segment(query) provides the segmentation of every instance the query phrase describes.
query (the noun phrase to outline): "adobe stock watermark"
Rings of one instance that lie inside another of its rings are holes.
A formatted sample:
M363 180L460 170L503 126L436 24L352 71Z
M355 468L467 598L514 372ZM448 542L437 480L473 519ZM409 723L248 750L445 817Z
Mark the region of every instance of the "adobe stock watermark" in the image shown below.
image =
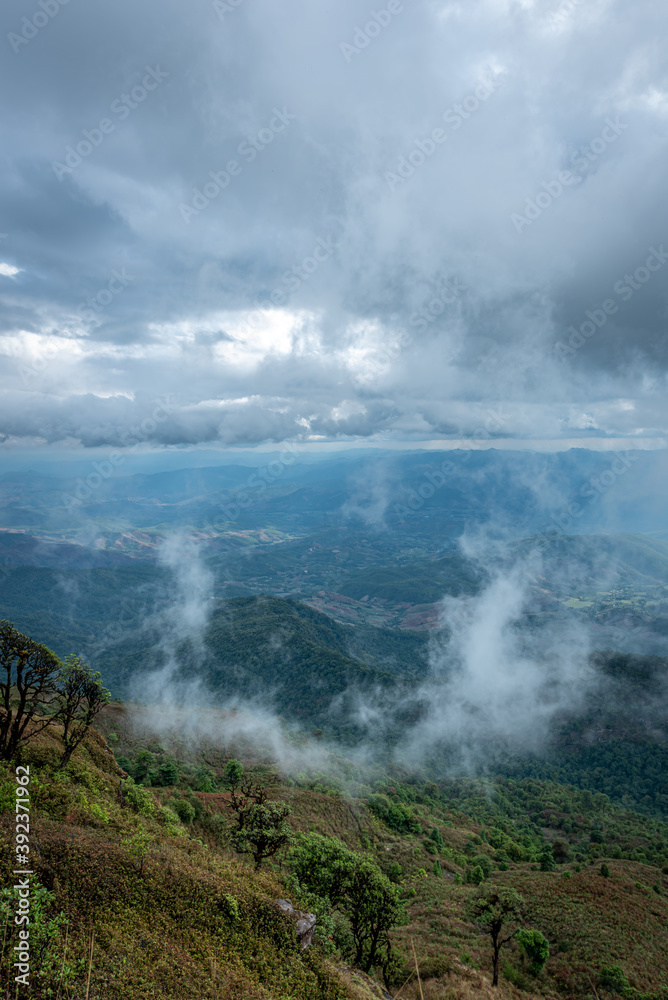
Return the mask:
M39 0L39 9L30 16L24 16L22 20L20 34L13 32L8 33L8 41L15 54L19 53L23 46L28 44L59 12L62 7L68 4L71 0Z
M368 21L361 28L356 24L352 42L339 42L339 48L346 62L350 64L354 56L361 54L382 31L389 26L395 16L402 13L405 9L401 0L389 0L386 7L379 10L372 10Z
M568 329L570 336L567 343L560 341L553 348L558 361L565 361L574 356L580 348L600 330L604 327L610 317L619 311L620 305L613 297L603 300L601 306L585 311L586 318L577 328L572 324ZM628 302L650 279L653 273L659 271L668 260L668 253L661 244L658 249L653 247L648 248L649 254L645 261L630 274L626 274L614 283L613 290L622 302Z
M218 506L218 510L221 515L219 519L205 522L204 530L218 531L224 528L230 523L236 522L243 511L251 507L268 488L284 475L286 469L294 464L298 456L296 445L288 443L280 454L278 459L273 460L265 466L250 474L244 486L233 490L227 502Z
M449 135L442 127L436 127L424 138L416 138L408 152L398 158L397 165L394 171L385 171L384 178L391 192L395 191L414 175L419 168L436 153L437 149L448 141ZM481 81L472 92L461 101L452 105L442 113L442 118L452 132L458 131L479 109L500 86L500 81L497 77Z
M233 178L240 176L244 168L238 160L232 159L226 163L225 169L209 172L209 180L204 183L201 188L193 188L193 196L189 204L180 203L179 210L182 218L187 225L196 217L229 186ZM298 117L283 107L282 109L274 108L272 117L266 126L256 134L248 137L237 147L237 154L245 159L246 164L252 163L258 155L268 148L279 134L285 131L288 125Z
M473 453L486 443L506 425L506 418L502 413L489 409L483 424L476 428L470 437L461 439L463 453L458 467L446 457L437 468L432 467L423 473L423 481L414 487L403 487L405 498L403 503L394 503L393 512L403 524L406 517L420 510L427 500L431 499L438 490L442 489L455 474L461 470L461 466L469 461Z
M341 245L329 234L326 238L318 237L315 241L312 252L283 273L281 281L283 285L278 285L258 301L257 306L249 315L238 332L242 334L248 334L258 327L263 321L264 310L287 305L292 295L306 282L311 278L322 264L330 260Z
M510 220L518 233L529 227L570 188L582 182L583 178L582 173L575 173L569 170L558 171L557 176L548 181L543 181L541 186L543 190L538 192L534 197L526 199L524 213L511 213ZM571 162L586 173L591 163L595 162L622 133L629 126L617 117L614 121L608 118L600 136L595 137L587 146L580 147L571 157Z
M106 318L102 310L127 288L130 283L135 280L133 276L127 274L125 267L112 270L110 279L95 293L78 306L80 318L85 322L100 321ZM30 366L20 364L18 369L24 386L29 385L32 379L44 372L51 361L72 342L68 339L61 337L47 341L36 354Z
M451 306L456 303L467 287L456 277L452 279L443 279L436 287L434 293L409 317L409 324L421 333ZM399 358L403 350L413 342L413 334L403 330L393 343L385 344L374 358L366 361L364 369L355 373L351 380L357 387L366 387L373 381L390 370L391 364Z
M114 298L123 293L130 283L136 279L132 276L127 274L125 267L112 270L110 280L95 294L79 305L80 315L86 321L90 322L105 318L101 310L112 302Z
M34 874L31 868L30 853L30 774L29 765L21 765L16 768L15 810L15 858L16 868L12 874L20 877L14 885L17 900L14 924L18 929L18 944L14 945L14 959L13 966L16 971L17 995L19 985L29 986L31 967L30 928L31 924L31 886L30 877Z
M446 311L447 307L456 303L464 292L468 290L468 286L462 284L457 276L452 279L446 279L438 286L435 294L426 301L409 319L409 324L419 331L423 331L441 315Z
M169 418L176 408L165 400L157 400L151 413L119 437L124 452L114 450L102 461L92 463L92 472L85 477L81 477L76 480L76 487L73 494L63 494L63 507L72 511L90 500L103 483L113 477L125 461L127 455L140 445L147 442L160 424Z
M554 27L561 27L569 19L576 7L583 5L587 0L563 0L557 10L550 13L548 17L549 24Z
M624 452L614 452L614 458L609 467L599 474L594 474L582 484L577 495L583 502L574 499L568 503L557 513L551 515L551 520L557 528L551 527L541 532L539 536L543 545L555 537L558 532L567 532L586 512L588 506L594 499L598 499L610 490L627 472L639 458L639 452L635 450L628 450Z
M221 21L224 20L226 13L232 13L242 5L246 0L213 0L212 6Z
M117 116L118 122L106 117L101 118L95 128L82 130L83 138L74 145L68 145L65 150L64 162L53 161L51 166L59 181L70 174L102 144L107 136L115 132L118 123L127 119L131 113L147 99L150 93L156 90L170 74L160 69L159 65L154 68L147 66L145 75L141 83L132 88L131 93L123 93L110 104L110 112Z

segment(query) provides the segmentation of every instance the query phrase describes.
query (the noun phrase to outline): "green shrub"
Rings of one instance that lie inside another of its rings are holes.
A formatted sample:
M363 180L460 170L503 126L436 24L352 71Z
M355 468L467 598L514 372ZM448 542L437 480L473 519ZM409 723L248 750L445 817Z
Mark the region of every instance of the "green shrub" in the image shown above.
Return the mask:
M168 758L160 763L158 771L160 782L164 787L172 787L178 784L180 776L179 768L173 759Z
M154 816L156 809L156 805L153 796L144 788L137 785L131 776L122 783L122 789L124 797L128 804L135 812L148 818Z
M438 848L444 847L444 841L442 836L438 828L433 828L429 836L430 840L436 844Z
M237 921L239 918L239 905L237 899L233 896L227 893L223 895L220 907L222 913L231 921Z
M399 833L421 833L421 828L409 808L402 803L392 802L386 795L376 794L369 799L368 805L373 814L391 829Z
M187 824L191 823L195 818L195 810L193 806L188 800L181 798L173 798L168 801L167 805L178 817L182 823Z
M49 891L37 881L33 879L30 892L30 983L35 996L55 996L55 988L59 982L69 991L84 965L83 960L63 960L62 933L67 921L66 914L54 912L55 893ZM8 982L5 972L16 959L16 950L19 945L18 928L13 921L17 909L17 900L13 886L0 889L0 920L6 929L3 939L1 959L0 985L6 986L8 997L11 983L13 993L15 971L11 972L12 979Z
M529 968L531 975L538 976L542 971L549 958L549 943L541 931L534 929L519 929L516 934L516 938L522 950L530 963Z
M600 971L599 982L602 990L613 995L625 996L629 990L630 985L626 976L621 967L613 965L603 967Z
M466 882L471 884L478 885L485 881L485 875L481 867L477 865L468 868L466 875Z

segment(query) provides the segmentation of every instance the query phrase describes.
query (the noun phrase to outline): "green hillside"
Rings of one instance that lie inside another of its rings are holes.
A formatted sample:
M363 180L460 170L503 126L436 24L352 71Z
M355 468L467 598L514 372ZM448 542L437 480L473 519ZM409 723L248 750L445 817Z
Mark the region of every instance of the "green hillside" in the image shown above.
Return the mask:
M318 744L301 744L303 770L289 773L257 749L250 724L242 743L225 739L232 718L223 712L200 738L189 710L173 711L168 729L157 714L131 705L111 704L63 773L55 770L61 738L57 725L28 744L22 757L31 774L34 892L45 914L33 931L44 947L30 996L98 1000L396 1000L518 1000L522 997L568 1000L607 996L605 968L617 966L624 981L624 1000L665 1000L668 977L668 825L614 805L608 798L549 781L497 779L443 779L435 783L405 771L359 766L342 756L318 757ZM374 873L401 904L388 935L391 962L370 967L370 977L354 965L354 947L346 907L315 892L315 873L298 869L299 852L308 844L346 851L362 877ZM236 845L229 772L232 757L240 761L244 773L288 809L292 841L258 870ZM503 946L498 989L491 989L491 941L471 919L468 908L477 893L513 888L525 901L520 925L542 933L550 952L542 971L533 972L514 936ZM14 765L0 773L0 832L6 840L13 834ZM314 944L301 951L295 921L280 911L279 898L317 916ZM0 861L2 885L13 886L9 850ZM3 940L3 955L11 953L12 933ZM0 987L7 984L6 964L0 972Z
M258 700L294 721L335 729L338 738L352 738L361 734L349 713L354 694L395 687L398 682L396 674L370 666L349 656L350 629L335 622L323 614L295 601L264 596L229 600L215 612L207 629L206 644L208 655L205 671L207 682L218 697L228 699ZM332 703L338 700L338 708L333 714Z

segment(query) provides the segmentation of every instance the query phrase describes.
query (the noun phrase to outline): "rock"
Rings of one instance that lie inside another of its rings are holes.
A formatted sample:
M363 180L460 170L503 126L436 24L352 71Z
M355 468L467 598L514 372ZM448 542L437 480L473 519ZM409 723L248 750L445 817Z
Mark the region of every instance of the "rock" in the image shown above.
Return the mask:
M296 910L290 901L282 898L275 901L281 910L289 916L296 919L296 933L302 951L312 944L317 920L317 915Z
M312 944L317 921L316 914L303 914L296 910L296 913L299 918L297 921L297 935L302 950L308 947Z

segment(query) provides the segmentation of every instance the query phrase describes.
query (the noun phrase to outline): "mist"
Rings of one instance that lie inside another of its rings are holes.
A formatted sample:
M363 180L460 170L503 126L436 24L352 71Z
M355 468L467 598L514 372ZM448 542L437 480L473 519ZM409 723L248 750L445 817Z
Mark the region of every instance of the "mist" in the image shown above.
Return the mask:
M206 698L199 673L206 657L204 639L213 604L214 575L205 565L199 544L192 535L179 531L164 540L158 551L158 564L169 572L172 578L172 598L157 614L155 623L160 631L159 652L164 664L158 671L132 677L131 696L139 701L167 706L198 703ZM183 653L186 649L191 668L186 676L182 664Z
M441 601L440 632L430 643L430 676L421 688L421 701L429 708L405 738L398 752L402 760L418 762L443 745L455 753L456 762L471 771L481 768L493 750L541 752L544 748L556 720L580 709L597 681L589 664L590 644L586 629L564 628L541 629L537 636L528 630L523 616L533 603L532 584L536 569L536 563L519 562L508 571L496 571L488 585L475 597L446 597Z

